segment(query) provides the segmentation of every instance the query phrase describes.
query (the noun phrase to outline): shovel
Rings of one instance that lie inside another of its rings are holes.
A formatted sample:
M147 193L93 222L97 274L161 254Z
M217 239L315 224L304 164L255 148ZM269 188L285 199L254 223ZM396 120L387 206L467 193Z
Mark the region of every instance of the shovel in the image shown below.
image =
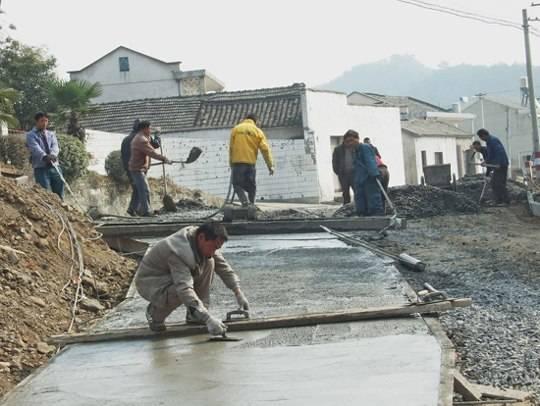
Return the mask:
M197 147L193 147L190 151L188 156L186 160L184 161L170 161L171 164L177 164L179 163L183 165L192 163L196 161L202 153L201 149ZM158 162L159 163L154 163L150 165L152 166L159 165L163 164Z
M167 189L165 163L163 162L161 163L151 164L153 165L157 165L161 164L163 172L163 182L164 194L162 202L164 207L167 212L176 212L177 208L172 197L168 194ZM197 147L193 147L190 151L188 156L185 161L173 161L170 163L175 164L173 163L189 164L196 161L202 153L201 149ZM160 150L162 156L163 154L163 150L160 144Z

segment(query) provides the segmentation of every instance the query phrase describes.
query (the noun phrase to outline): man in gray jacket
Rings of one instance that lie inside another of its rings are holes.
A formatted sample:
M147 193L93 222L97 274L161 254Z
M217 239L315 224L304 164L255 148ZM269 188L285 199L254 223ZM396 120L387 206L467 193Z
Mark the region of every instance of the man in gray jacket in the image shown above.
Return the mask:
M170 313L183 304L187 308L186 322L206 324L210 335L220 335L226 332L226 325L220 320L209 313L209 291L214 275L218 275L229 289L233 291L241 309L249 311L249 304L240 288L239 278L226 261L219 250L228 239L227 231L222 224L212 222L196 227L192 226L186 227L159 242L146 252L140 264L135 277L136 288L141 296L150 302L147 308L146 314L150 329L157 332L166 330L164 321Z

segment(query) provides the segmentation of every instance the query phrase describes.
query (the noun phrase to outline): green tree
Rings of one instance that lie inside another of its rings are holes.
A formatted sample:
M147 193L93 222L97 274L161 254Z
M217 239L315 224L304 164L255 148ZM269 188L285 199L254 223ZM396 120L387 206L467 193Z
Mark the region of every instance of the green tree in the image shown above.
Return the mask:
M18 98L18 93L16 90L9 88L4 88L0 87L0 123L5 122L9 126L14 127L18 126L18 121L14 114L14 104Z
M56 59L48 54L42 49L25 45L10 38L0 41L0 77L4 86L14 89L19 92L19 98L14 104L15 115L21 126L27 129L32 127L34 114L38 111L46 111L50 106L50 97L49 93L50 83L57 78L54 72L56 65Z
M91 104L91 99L98 97L102 94L102 86L98 83L92 83L85 81L66 81L58 80L53 83L51 87L51 94L56 105L56 113L54 117L54 122L58 125L66 126L67 134L75 136L84 142L86 138L85 130L80 124L80 119L87 114L97 110Z
M87 173L87 169L89 162L89 158L84 145L81 141L71 136L59 134L57 136L60 150L58 159L62 167L64 176L67 182L71 182L83 176Z

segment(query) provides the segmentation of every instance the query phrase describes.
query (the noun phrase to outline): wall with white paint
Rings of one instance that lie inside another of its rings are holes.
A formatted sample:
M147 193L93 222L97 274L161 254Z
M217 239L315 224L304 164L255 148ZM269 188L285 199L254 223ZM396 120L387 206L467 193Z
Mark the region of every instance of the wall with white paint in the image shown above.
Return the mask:
M172 71L179 71L179 63L173 64L161 62L125 48L121 47L82 71L70 73L70 79L75 80L85 80L93 83L98 82L103 86L103 94L99 97L92 100L96 103L163 97L179 96L179 85L173 75ZM128 57L129 63L129 72L121 72L119 66L119 57Z
M105 169L105 161L110 152L117 150L120 150L122 141L126 134L112 133L94 130L86 130L87 137L86 144L86 149L90 156L90 161L88 169L104 175L106 174Z
M194 189L199 189L216 196L223 197L227 195L230 177L229 156L228 152L229 144L230 130L226 129L219 130L195 131L177 134L165 134L161 136L165 155L171 160L185 160L192 146L197 146L204 151L197 161L183 167L179 164L166 167L166 172L177 184ZM313 157L309 152L303 139L294 139L280 138L272 131L268 131L268 137L275 163L275 175L270 177L263 158L260 153L257 164L257 200L299 200L313 202L318 202L317 171ZM160 165L151 169L148 176L159 177L163 173Z
M390 108L348 105L346 94L325 91L307 90L304 116L304 122L306 126L306 136L312 138L317 164L317 170L319 181L319 197L321 201L333 201L335 196L335 181L332 169L332 158L331 137L343 135L348 129L353 129L359 132L360 138L369 137L380 152L384 162L388 165L390 173L390 185L401 185L405 183L403 151L399 108Z
M278 128L265 131L275 160L275 175L270 177L261 153L257 163L258 198L266 200L298 200L318 202L317 171L313 155L302 137L302 128ZM226 197L230 175L228 156L230 129L213 129L161 135L164 155L173 160L185 160L191 148L196 145L203 150L201 157L194 163L184 166L177 164L166 167L166 173L179 185L202 190L220 197ZM127 135L93 130L87 130L87 150L91 156L89 169L105 175L104 162L111 151L120 150L122 139ZM162 177L162 167L158 165L151 168L149 177Z

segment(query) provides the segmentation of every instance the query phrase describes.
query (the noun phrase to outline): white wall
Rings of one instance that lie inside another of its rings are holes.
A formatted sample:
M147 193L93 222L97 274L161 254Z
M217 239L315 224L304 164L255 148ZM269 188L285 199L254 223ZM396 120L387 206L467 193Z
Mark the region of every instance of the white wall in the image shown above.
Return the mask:
M97 103L162 97L179 96L179 86L172 73L173 70L179 71L179 65L163 63L121 47L93 65L78 73L70 73L71 80L85 80L91 82L100 82L103 88L103 95L93 100ZM119 65L119 57L128 57L130 70L126 72L120 72Z
M258 199L271 200L300 200L308 202L318 202L317 171L313 155L303 139L291 139L292 136L297 136L301 129L273 129L267 132L275 163L276 174L271 178L260 153L257 166ZM228 156L230 129L218 129L220 130L197 131L162 135L164 155L173 160L185 160L191 148L196 145L204 151L196 162L183 167L179 164L166 166L166 172L177 184L223 197L227 194L230 176ZM120 150L121 142L125 135L92 130L87 130L88 136L86 146L91 158L89 169L105 175L104 162L109 153L115 150ZM148 176L162 177L162 167L158 165L151 168Z
M315 150L319 183L319 194L321 201L334 201L334 180L332 168L332 151L330 137L343 135L348 129L353 129L359 132L360 138L369 137L381 153L383 161L388 165L390 173L390 186L405 184L403 151L399 108L389 108L347 105L347 95L338 93L330 92L306 90L306 106L304 123L308 123L306 133L312 137L315 144Z
M117 150L120 150L122 140L127 134L111 133L93 130L86 130L87 135L86 146L87 151L90 155L90 160L89 169L100 174L106 174L104 165L106 159L110 152Z
M203 151L201 157L195 162L184 167L178 164L166 167L167 174L178 184L193 189L199 189L219 197L226 197L230 178L229 157L228 153L230 130L226 129L187 132L179 134L162 134L164 153L169 159L178 160L185 160L192 146L199 146ZM306 146L303 139L280 139L268 136L275 163L275 175L271 177L260 153L257 164L257 199L272 200L298 200L318 202L317 171L312 155L306 151ZM160 165L151 169L149 176L158 177L162 175L162 169Z
M423 174L421 151L425 150L427 155L427 165L435 165L435 152L443 152L443 164L451 164L451 174L455 174L458 178L458 164L456 150L456 138L450 137L434 137L422 136L414 138L416 155L417 159L416 158L417 173L418 177L417 182L420 183L420 179Z

